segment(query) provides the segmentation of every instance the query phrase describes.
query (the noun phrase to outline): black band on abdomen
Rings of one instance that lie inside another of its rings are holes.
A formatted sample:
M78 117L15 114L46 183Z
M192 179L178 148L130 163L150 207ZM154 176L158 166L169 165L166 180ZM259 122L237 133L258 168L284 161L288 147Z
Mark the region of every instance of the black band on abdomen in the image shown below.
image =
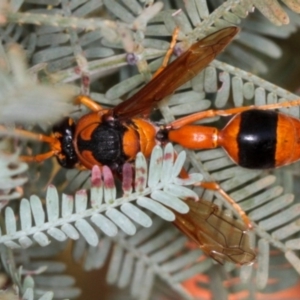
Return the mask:
M237 139L239 150L239 165L246 168L257 169L263 169L274 168L276 164L275 158L276 152L276 144L277 142L276 135L278 119L278 114L273 111L254 110L256 109L241 113L241 117L240 130Z

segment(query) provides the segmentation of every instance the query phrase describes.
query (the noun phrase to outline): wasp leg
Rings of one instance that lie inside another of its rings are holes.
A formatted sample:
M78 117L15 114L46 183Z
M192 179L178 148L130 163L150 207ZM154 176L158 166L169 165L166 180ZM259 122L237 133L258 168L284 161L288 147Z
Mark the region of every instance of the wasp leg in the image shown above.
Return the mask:
M247 228L252 229L253 227L249 218L239 204L238 204L224 191L218 183L214 182L201 182L194 184L194 186L203 187L201 188L212 190L219 192L226 201L234 207L234 208L238 213L243 221L247 227ZM180 177L185 179L189 177L189 175L185 168L182 168L180 173ZM176 159L177 155L176 151L175 153L175 158L173 159Z
M28 162L41 162L46 160L56 155L55 151L51 151L41 154L30 156L21 156L19 157L21 161Z
M77 163L75 167L76 167L77 170L82 171L87 171L88 169L86 167L79 163Z
M59 141L56 137L52 136L49 136L28 131L20 129L15 129L11 132L7 130L8 129L0 125L0 132L4 130L6 134L10 136L17 136L17 137L29 139L47 143L51 146L51 151L41 154L30 156L20 156L20 160L27 162L40 162L45 160L51 157L56 155L61 152L61 146Z
M166 54L162 63L162 64L158 70L154 73L153 78L155 77L163 71L166 67L167 66L171 56L174 50L175 44L176 46L176 41L179 33L179 29L180 28L176 27L173 32L172 37L172 39L168 50Z
M270 104L259 106L246 106L228 109L222 110L209 110L203 111L193 114L187 116L174 121L168 125L169 128L169 125L172 129L176 129L189 124L193 123L202 119L215 117L216 116L228 116L244 112L252 109L267 110L277 109L282 108L286 108L294 106L299 106L300 104L300 99L297 99L297 100L281 102L281 103Z
M102 110L103 110L102 106L97 103L92 99L89 97L85 95L81 95L77 96L74 103L79 105L80 104L84 105L85 106L91 110L95 112Z
M239 204L238 204L222 189L218 183L214 182L200 182L196 184L193 184L196 186L203 187L203 188L216 191L221 194L224 199L230 204L231 204L233 208L237 211L243 221L249 230L253 228L251 221Z

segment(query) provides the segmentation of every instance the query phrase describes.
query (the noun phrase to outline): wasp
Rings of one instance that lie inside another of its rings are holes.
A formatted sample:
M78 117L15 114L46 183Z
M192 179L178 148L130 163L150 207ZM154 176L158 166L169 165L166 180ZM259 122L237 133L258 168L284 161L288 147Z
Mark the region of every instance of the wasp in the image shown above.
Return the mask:
M154 146L158 144L163 145L175 139L173 135L177 133L172 124L162 126L150 121L147 117L154 106L180 86L191 79L209 64L231 41L239 30L235 27L229 27L218 31L195 43L184 53L166 67L146 85L130 98L111 109L105 109L87 96L81 95L76 98L76 104L86 105L92 112L81 117L76 123L70 118L66 118L52 128L54 133L50 136L19 130L19 134L50 144L50 152L31 156L23 156L21 160L41 162L55 155L60 165L66 168L83 168L90 169L95 165L101 166L106 165L116 173L121 173L124 163L134 161L138 152L142 152L147 159L150 155Z
M155 105L201 71L229 44L239 31L238 27L227 27L211 34L192 45L188 50L167 66L147 84L130 98L111 109L105 109L88 97L83 95L77 97L76 104L81 104L86 106L92 111L82 117L75 123L72 119L67 118L53 128L53 133L51 137L18 129L18 133L24 136L48 143L51 147L49 152L32 156L25 156L21 158L25 161L35 161L39 162L54 156L64 168L83 168L90 169L95 165L101 166L107 165L116 173L121 173L124 162L133 162L138 152L142 152L145 157L149 157L154 146L158 144L163 145L169 142L177 143L189 149L208 149L218 147L223 147L234 162L242 167L261 169L278 167L294 162L300 158L299 136L300 130L300 120L269 109L288 107L300 104L300 100L256 107L251 106L222 110L208 110L186 116L165 125L157 124L148 119L149 114ZM240 213L246 224L238 225L234 219L225 217L217 210L217 206L203 200L196 204L189 203L191 210L187 215L177 215L176 226L197 242L206 253L218 261L226 260L242 264L252 262L255 256L249 245L247 230L250 226L250 222L246 215L232 199L223 190L223 195ZM193 125L195 121L216 116L229 116L233 116L231 120L222 130L212 127ZM222 191L216 183L205 183L201 186ZM223 252L236 250L240 253L234 258L229 254ZM234 238L229 238L232 232L239 232ZM208 234L203 234L210 226L216 230L207 230Z
M175 142L189 149L209 149L219 147L223 147L234 162L242 167L254 169L267 169L282 166L297 161L300 157L300 141L298 137L300 132L300 120L276 111L268 111L272 109L300 105L300 100L267 105L257 107L249 106L223 110L207 110L178 119L164 126L152 122L147 118L152 108L164 98L172 93L179 87L190 80L210 63L232 40L239 31L237 27L227 27L209 35L191 46L188 50L167 66L145 86L130 98L111 109L105 109L88 97L81 95L76 98L76 104L83 104L93 111L81 117L76 124L71 118L66 118L60 123L54 126L52 136L36 134L22 130L17 130L20 135L48 143L51 149L49 152L32 156L22 156L23 161L35 161L40 162L55 155L61 167L70 168L76 167L90 169L95 165L101 166L106 165L116 172L121 172L124 163L134 161L137 153L141 152L148 158L154 146L158 144L164 145L168 142ZM217 116L229 116L234 115L227 125L222 130L212 127L191 124L202 119ZM288 151L292 147L295 151Z

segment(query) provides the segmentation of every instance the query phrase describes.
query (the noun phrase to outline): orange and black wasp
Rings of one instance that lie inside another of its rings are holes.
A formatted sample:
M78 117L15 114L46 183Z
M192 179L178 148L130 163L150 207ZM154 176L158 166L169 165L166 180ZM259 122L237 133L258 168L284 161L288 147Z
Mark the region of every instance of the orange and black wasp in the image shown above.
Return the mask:
M150 155L154 146L158 144L164 144L172 140L178 126L173 131L172 124L162 126L150 121L147 117L153 107L164 98L172 93L180 86L191 79L209 64L230 42L238 32L237 27L229 27L218 31L197 42L164 69L146 85L130 98L111 109L105 109L88 97L81 95L76 98L76 103L86 105L92 112L85 115L76 122L69 118L65 118L61 123L54 126L52 137L20 130L20 134L48 143L51 148L49 152L32 156L22 156L23 161L42 161L50 157L55 156L63 167L67 168L82 167L90 169L95 165L101 166L106 165L116 173L121 172L124 163L134 161L138 152L142 152L147 159Z
M266 110L299 105L300 100L267 105L257 107L249 106L223 110L207 110L181 118L163 126L150 121L147 117L155 105L186 82L190 80L208 65L230 42L239 31L237 27L229 27L220 30L193 44L188 50L166 67L146 85L130 98L111 109L105 109L88 97L81 95L76 98L76 103L85 105L93 111L81 117L76 123L70 118L64 119L61 123L54 126L52 137L20 130L16 130L21 135L48 143L51 149L49 152L32 156L22 156L23 161L42 161L53 156L57 157L59 163L66 168L82 167L90 169L95 165L106 165L116 172L120 172L124 163L134 161L137 153L141 152L148 158L155 145L170 142L175 142L189 149L208 149L222 146L234 162L242 167L254 169L266 169L282 166L297 161L300 157L299 138L300 120L279 112ZM191 124L202 119L217 116L229 116L234 115L229 123L221 130L211 127ZM295 150L290 151L291 147Z
M49 136L18 130L19 134L50 144L51 151L33 156L25 156L21 158L25 161L42 161L55 155L62 167L71 168L77 167L90 169L95 165L101 166L107 165L116 173L120 173L125 162L133 162L138 152L142 152L145 157L149 157L154 146L158 144L163 145L169 142L175 142L189 149L207 149L221 146L225 149L232 160L243 167L260 169L277 167L294 162L300 158L299 136L300 126L300 120L269 109L299 105L300 101L294 101L256 107L242 107L224 110L209 110L193 114L176 120L166 125L157 124L146 118L156 104L169 95L200 72L229 44L239 31L237 27L229 27L215 32L195 43L184 53L166 67L146 85L130 98L111 109L105 109L87 96L78 96L75 104L82 104L88 107L92 112L81 117L76 123L71 119L67 118L53 128L53 135ZM249 245L249 238L246 231L251 225L246 215L230 197L223 192L224 197L238 209L246 224L238 225L237 221L231 218L224 217L215 205L203 200L195 204L188 202L191 209L186 215L177 215L175 225L198 243L205 253L219 261L226 260L242 264L252 262L255 256ZM215 116L227 116L233 115L231 121L220 131L216 128L192 124L196 121ZM222 191L216 183L203 183L202 186ZM236 253L235 258L227 253Z

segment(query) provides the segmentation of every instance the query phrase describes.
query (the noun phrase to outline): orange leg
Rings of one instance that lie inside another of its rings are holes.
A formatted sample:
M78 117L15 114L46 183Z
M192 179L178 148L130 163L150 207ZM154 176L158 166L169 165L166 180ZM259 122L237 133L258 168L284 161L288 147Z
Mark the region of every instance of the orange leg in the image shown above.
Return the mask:
M11 132L7 130L4 126L0 126L0 132L3 131L8 135L18 136L19 137L38 141L47 143L51 146L51 151L33 156L20 156L20 160L27 162L40 162L45 160L51 157L56 155L61 152L61 148L60 143L56 137L52 136L48 136L41 134L39 134L24 130L20 129L15 129Z
M247 227L248 229L252 229L253 227L249 218L239 204L238 204L222 189L218 183L214 182L200 182L193 185L195 186L202 187L202 188L211 190L219 192L228 203L232 205L232 206L237 212L240 216L244 223ZM188 178L189 176L188 172L183 168L182 169L179 176L182 178ZM176 151L174 159L176 159L177 155Z
M170 46L166 54L162 64L160 68L154 73L153 78L163 71L168 64L170 58L173 52L179 32L179 28L175 27L172 37L172 42L171 40ZM93 99L88 96L84 95L78 95L75 100L74 103L78 105L82 104L89 108L91 110L95 112L97 112L104 109L103 108L103 107L94 101Z
M246 106L228 109L222 110L209 110L203 111L181 118L170 123L167 127L171 127L172 129L176 129L189 124L193 123L202 119L215 117L216 116L228 116L232 115L253 109L268 110L283 108L286 108L294 106L299 106L300 104L300 99L296 99L298 100L287 101L279 103L263 105L261 106Z
M26 162L41 162L50 158L56 155L55 152L56 151L50 151L45 153L32 156L20 156L20 160Z
M159 69L154 73L153 78L155 77L163 71L163 69L165 69L168 64L169 61L174 49L179 32L179 28L177 27L173 30L172 39L169 48Z
M232 205L232 206L238 213L245 224L248 228L248 229L252 229L253 227L249 218L244 211L240 206L240 205L235 202L220 186L220 185L215 182L202 182L193 185L197 186L204 187L202 188L213 190L219 192L228 203Z
M80 104L84 105L91 110L95 112L102 110L103 110L102 106L97 103L92 99L89 97L85 95L78 95L75 100L75 104Z

